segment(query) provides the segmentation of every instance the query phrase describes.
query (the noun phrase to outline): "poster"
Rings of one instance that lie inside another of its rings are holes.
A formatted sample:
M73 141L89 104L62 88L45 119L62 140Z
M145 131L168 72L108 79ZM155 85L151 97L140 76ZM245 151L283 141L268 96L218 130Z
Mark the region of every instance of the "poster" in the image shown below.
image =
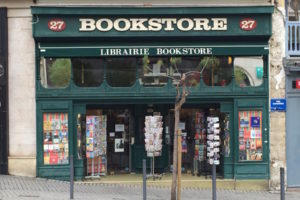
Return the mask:
M240 120L240 128L248 128L249 126L249 118L247 117L241 117Z
M183 122L179 122L178 127L180 130L185 130L185 123Z
M258 116L252 116L251 119L251 127L255 128L259 128L260 126L260 117Z
M124 139L120 138L116 138L115 141L115 152L124 152Z
M66 146L64 145L68 143L68 114L66 113L44 113L43 116L43 140L44 160L44 164L68 164L68 149L64 147Z
M239 148L240 152L240 160L261 160L262 158L262 147L263 149L262 140L262 123L261 125L262 117L262 111L258 110L252 110L250 111L240 111L239 114L240 121L239 128L240 134L239 132L240 140ZM244 135L241 134L241 131L243 131ZM243 139L244 143L241 141ZM250 124L249 122L250 119Z
M124 124L115 124L115 132L124 132L125 130Z
M109 135L111 137L115 137L115 132L110 132Z

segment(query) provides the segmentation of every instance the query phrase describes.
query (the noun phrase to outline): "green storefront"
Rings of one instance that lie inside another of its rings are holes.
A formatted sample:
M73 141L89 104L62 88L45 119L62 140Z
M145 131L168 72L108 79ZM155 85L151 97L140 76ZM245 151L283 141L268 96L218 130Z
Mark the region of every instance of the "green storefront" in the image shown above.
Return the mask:
M78 179L91 175L140 172L142 167L142 159L146 158L144 134L145 115L162 115L162 153L155 160L155 170L166 173L172 169L172 159L174 116L174 106L176 94L176 84L183 73L189 73L187 80L188 95L180 116L180 127L184 133L183 142L183 171L187 173L210 174L210 167L206 161L206 118L210 116L219 117L221 132L221 145L219 175L225 178L250 179L269 179L269 151L268 80L269 52L268 41L271 35L271 15L274 7L262 6L258 7L129 7L32 7L33 21L33 35L36 47L37 163L37 176L61 179L67 179L69 175L69 156L74 155L75 174ZM99 125L94 126L95 120Z

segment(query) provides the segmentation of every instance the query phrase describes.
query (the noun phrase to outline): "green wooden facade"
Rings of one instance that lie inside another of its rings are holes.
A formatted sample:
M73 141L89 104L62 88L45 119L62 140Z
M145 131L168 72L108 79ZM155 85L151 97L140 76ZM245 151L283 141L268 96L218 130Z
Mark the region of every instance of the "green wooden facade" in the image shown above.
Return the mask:
M58 89L46 89L41 85L40 68L40 58L89 57L99 57L101 49L112 49L149 48L149 55L156 56L156 48L205 48L212 52L208 55L235 56L262 56L264 61L263 78L263 84L257 87L239 87L235 82L234 75L231 83L224 87L216 87L206 86L202 79L198 86L192 88L185 105L202 105L210 103L216 103L220 105L220 110L229 114L230 118L230 155L224 158L224 164L223 169L225 178L248 179L269 179L269 127L268 104L269 79L268 68L269 64L268 57L269 52L268 41L271 34L271 15L274 7L265 6L255 7L152 7L148 8L134 7L42 7L32 7L33 21L33 34L36 44L36 85L37 141L37 176L61 179L68 179L69 165L43 165L43 112L66 112L69 116L69 153L74 155L75 173L77 179L84 178L84 170L83 161L77 158L76 118L78 114L84 114L88 105L122 105L135 106L134 110L139 110L138 105L150 104L159 105L174 104L176 89L170 79L165 86L159 88L142 86L137 75L135 84L130 87L112 87L105 81L98 87L87 88L75 86L72 76L70 83L66 88ZM227 18L227 30L219 31L181 31L175 28L173 32L161 31L129 31L119 32L114 30L105 32L96 31L80 32L79 18L91 18L96 20L103 17L112 19L123 18ZM262 110L263 116L262 128L263 146L263 156L262 161L239 161L238 148L238 111L250 109ZM138 172L141 168L141 160L145 152L143 146L133 145L132 150L132 169ZM60 32L51 31L47 26L50 19L61 19L65 21L66 25L65 29ZM239 27L240 20L246 18L256 19L257 24L253 31L244 31ZM163 150L162 167L167 166L168 155Z

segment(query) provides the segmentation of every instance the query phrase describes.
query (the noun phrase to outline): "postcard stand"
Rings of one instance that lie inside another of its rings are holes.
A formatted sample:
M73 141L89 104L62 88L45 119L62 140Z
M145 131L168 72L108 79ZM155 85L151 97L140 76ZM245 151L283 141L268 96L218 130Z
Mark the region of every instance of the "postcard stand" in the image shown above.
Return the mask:
M218 117L207 117L208 126L207 129L207 153L208 163L211 165L219 165L220 163L219 157L220 157L219 153L220 153L220 139L219 132L220 134L219 119Z
M153 180L162 178L162 174L155 174L155 157L161 155L162 145L162 133L163 129L162 122L162 116L146 116L145 119L145 148L147 152L147 156L152 158L151 159L151 170L150 174L146 177L147 179L152 177L154 179Z
M87 178L99 178L101 174L102 175L106 174L107 165L106 158L106 117L105 115L102 115L98 116L87 116L87 125L86 136L87 140L86 144L87 170Z

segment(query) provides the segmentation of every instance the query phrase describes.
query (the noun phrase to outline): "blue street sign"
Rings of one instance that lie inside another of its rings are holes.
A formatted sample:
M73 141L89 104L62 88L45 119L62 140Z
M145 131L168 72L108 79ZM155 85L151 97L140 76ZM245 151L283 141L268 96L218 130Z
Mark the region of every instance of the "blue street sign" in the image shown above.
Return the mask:
M271 111L286 111L286 99L271 99L270 108L271 106Z

